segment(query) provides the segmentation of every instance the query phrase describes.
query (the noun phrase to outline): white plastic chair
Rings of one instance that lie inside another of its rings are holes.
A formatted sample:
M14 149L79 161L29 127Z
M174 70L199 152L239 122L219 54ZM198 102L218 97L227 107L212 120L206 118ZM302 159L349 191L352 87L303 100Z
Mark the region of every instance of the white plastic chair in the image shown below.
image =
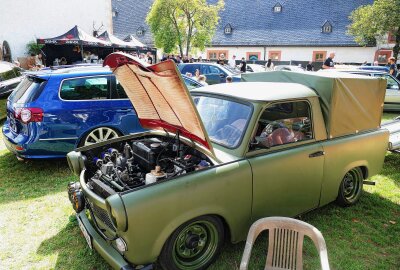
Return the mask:
M255 241L260 233L265 230L269 230L268 249L266 264L264 270L276 270L291 269L302 270L303 266L302 253L304 236L311 238L319 253L321 266L321 270L328 270L330 269L325 241L320 231L311 225L302 221L290 218L282 217L270 217L266 218L263 218L255 222L251 227L249 231L242 259L240 266L240 270L247 270L252 248Z

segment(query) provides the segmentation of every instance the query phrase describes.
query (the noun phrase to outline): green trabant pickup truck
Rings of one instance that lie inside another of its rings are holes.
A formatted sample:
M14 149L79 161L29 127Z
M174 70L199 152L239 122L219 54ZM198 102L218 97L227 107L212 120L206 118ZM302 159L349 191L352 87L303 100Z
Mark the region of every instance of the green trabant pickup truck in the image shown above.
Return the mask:
M80 226L89 246L95 249L114 269L135 269L149 266L157 260L164 269L205 269L214 261L225 240L235 243L245 239L250 225L257 219L268 216L295 216L335 201L344 206L355 204L362 193L363 180L379 172L382 167L388 143L389 133L386 129L379 129L386 84L384 80L366 77L358 78L345 74L343 78L313 76L301 79L304 84L277 82L248 82L217 85L201 88L189 94L173 61L166 61L149 67L131 56L115 52L105 60L123 86L135 109L142 125L147 131L80 148L68 154L69 167L80 177L79 182L69 184L68 192ZM305 84L314 84L313 90Z

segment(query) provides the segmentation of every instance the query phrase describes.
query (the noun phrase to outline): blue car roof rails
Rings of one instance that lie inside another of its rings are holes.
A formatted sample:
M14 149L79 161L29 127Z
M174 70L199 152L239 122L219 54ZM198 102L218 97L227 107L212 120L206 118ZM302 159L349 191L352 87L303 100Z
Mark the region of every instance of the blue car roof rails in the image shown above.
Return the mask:
M101 64L83 63L79 63L81 64L66 65L52 66L41 69L44 70L56 70L68 68L81 67L102 67L102 65Z

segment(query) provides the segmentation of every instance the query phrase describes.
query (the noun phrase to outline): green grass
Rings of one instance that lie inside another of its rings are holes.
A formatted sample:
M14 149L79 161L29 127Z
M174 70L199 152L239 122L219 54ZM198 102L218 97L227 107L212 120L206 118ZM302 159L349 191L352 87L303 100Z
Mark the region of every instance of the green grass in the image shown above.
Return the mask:
M66 193L67 183L77 179L69 170L65 160L54 160L18 162L13 155L6 151L0 151L0 269L110 269L106 262L94 251L90 251L81 233ZM376 186L365 186L365 191L359 203L353 207L342 208L332 204L299 217L318 228L323 234L327 245L330 264L332 269L394 269L400 269L400 154L387 153L382 173L370 179L376 182ZM238 269L245 243L233 244L226 243L218 260L209 268L213 270ZM250 269L262 269L265 260L266 236L262 235L256 242L251 261ZM304 252L305 269L319 269L319 263L316 251L310 241L306 241ZM390 120L398 114L384 114L384 120Z
M6 118L6 102L7 98L0 98L0 121Z
M394 113L390 112L392 113L383 113L382 118L382 122L384 122L389 121L398 116L400 116L400 112Z

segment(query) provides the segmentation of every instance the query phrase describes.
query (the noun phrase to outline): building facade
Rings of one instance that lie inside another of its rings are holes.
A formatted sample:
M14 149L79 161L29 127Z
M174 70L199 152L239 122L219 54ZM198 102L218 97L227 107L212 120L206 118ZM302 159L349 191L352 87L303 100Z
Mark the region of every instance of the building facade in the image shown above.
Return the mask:
M14 61L19 57L26 56L26 44L41 37L54 37L66 32L74 26L78 25L86 32L91 33L96 30L100 32L107 30L112 32L112 13L111 0L70 0L66 1L62 0L31 0L27 1L21 0L2 0L2 7L0 10L0 46L4 55L5 51Z
M335 62L352 63L374 62L376 60L383 64L391 54L391 49L394 44L385 41L363 47L357 44L352 36L347 34L347 27L350 23L349 16L352 11L362 5L371 4L374 0L341 0L337 1L321 0L225 0L225 8L220 14L220 21L211 45L197 55L209 59L216 59L221 54L230 59L235 54L237 59L244 57L248 60L266 60L270 58L275 61L287 62L294 61L306 61L321 62L332 52L336 53ZM145 21L146 16L154 0L112 0L114 14L113 18L114 32L120 39L132 34L151 47L153 42L149 28ZM218 0L208 0L209 3L214 3Z

